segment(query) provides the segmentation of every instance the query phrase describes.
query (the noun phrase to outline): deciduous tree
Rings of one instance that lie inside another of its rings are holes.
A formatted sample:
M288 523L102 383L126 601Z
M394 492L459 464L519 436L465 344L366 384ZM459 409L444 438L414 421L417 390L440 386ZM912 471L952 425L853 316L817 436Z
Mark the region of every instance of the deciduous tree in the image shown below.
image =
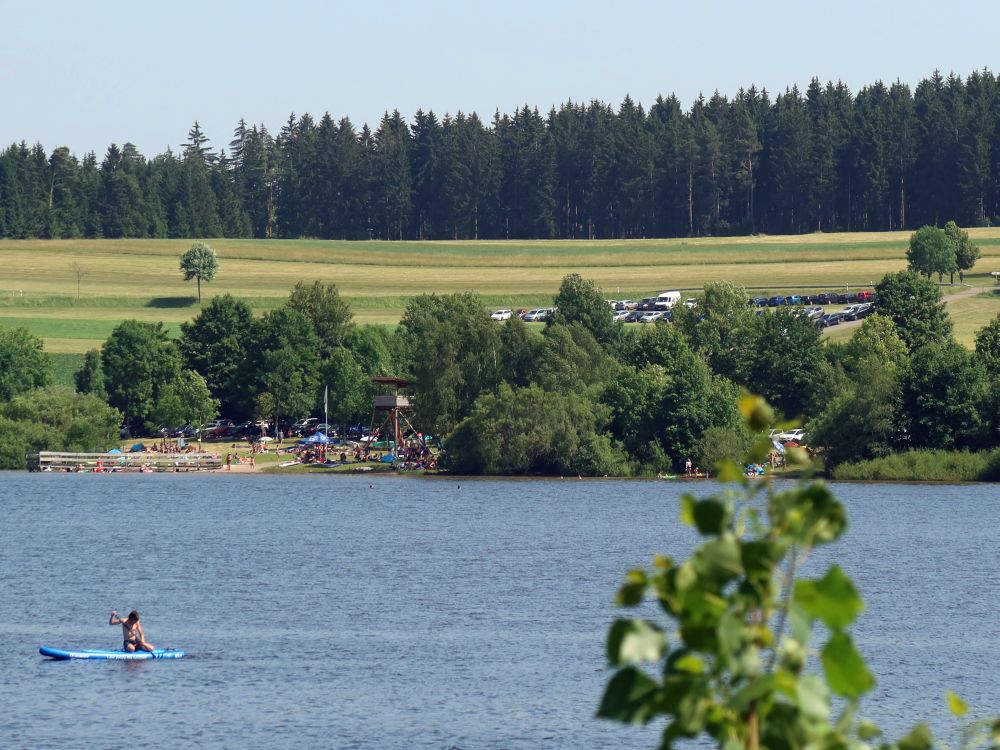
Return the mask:
M223 413L232 418L247 418L252 416L254 375L250 355L253 349L257 330L251 309L246 302L227 295L213 297L192 321L181 324L181 336L178 343L186 366L199 373L204 379L213 397L219 399Z
M182 255L180 262L180 269L183 273L185 281L196 279L198 290L198 300L201 301L200 285L203 280L207 283L212 281L217 273L219 266L218 257L214 250L204 243L195 242L189 250Z
M951 336L952 324L944 305L940 289L930 279L919 276L914 271L903 271L887 275L875 286L879 301L878 314L886 316L893 322L900 337L907 345L911 351L927 343L947 341Z
M121 411L129 427L137 432L147 420L164 385L173 382L180 373L180 357L175 344L169 339L162 323L153 323L126 319L114 329L102 348L101 362L109 404Z
M908 263L911 270L930 278L932 273L938 273L939 277L945 273L952 273L957 269L955 248L945 231L934 226L926 225L911 235L907 256Z
M315 280L310 286L301 281L296 284L289 297L288 306L306 316L311 323L321 345L320 354L321 359L326 359L336 347L341 346L347 333L353 325L352 320L353 316L349 304L341 297L335 284L325 284Z
M0 328L0 401L8 400L21 393L47 385L51 381L50 359L43 349L43 342L24 328Z

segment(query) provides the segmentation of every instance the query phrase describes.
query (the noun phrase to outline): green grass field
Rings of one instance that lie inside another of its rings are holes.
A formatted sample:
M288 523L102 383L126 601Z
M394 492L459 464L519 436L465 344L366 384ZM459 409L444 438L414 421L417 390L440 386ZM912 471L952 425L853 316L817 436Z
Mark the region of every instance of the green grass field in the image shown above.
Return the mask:
M297 281L335 282L352 306L358 323L395 324L410 297L425 292L477 291L491 307L528 307L549 304L563 276L574 271L597 282L610 298L638 298L666 289L696 290L709 281L728 280L764 293L771 290L841 289L875 283L886 273L904 268L909 232L886 233L627 241L340 242L305 240L209 240L221 258L217 280L202 287L204 296L228 293L245 298L258 313L280 304ZM75 355L99 346L119 321L130 318L164 322L172 332L198 312L194 282L184 282L178 269L179 257L191 245L191 240L112 240L18 241L0 240L0 326L24 326L44 339L48 352ZM1000 310L1000 297L980 296L955 303L956 331L964 344ZM967 283L992 287L991 270L1000 269L1000 229L976 229L969 232L984 254Z

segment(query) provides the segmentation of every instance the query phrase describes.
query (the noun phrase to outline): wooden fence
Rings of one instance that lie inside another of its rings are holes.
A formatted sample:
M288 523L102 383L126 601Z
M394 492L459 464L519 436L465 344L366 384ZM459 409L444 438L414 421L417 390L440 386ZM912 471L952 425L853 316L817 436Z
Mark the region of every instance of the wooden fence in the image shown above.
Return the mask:
M47 451L27 455L26 465L29 471L89 472L181 472L215 470L220 469L223 463L221 457L207 453L91 453L51 452Z

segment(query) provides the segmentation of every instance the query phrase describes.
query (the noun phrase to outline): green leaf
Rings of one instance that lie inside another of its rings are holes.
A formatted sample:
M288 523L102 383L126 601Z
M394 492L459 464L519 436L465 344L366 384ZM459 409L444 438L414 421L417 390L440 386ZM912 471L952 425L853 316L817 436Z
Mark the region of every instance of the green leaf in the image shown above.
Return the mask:
M913 728L907 736L899 740L897 744L898 750L931 750L933 743L932 736L930 730L926 724L919 724Z
M695 654L691 653L687 653L672 663L675 670L691 674L702 674L705 670L705 663L703 659Z
M763 435L753 443L744 456L744 460L748 463L762 463L766 461L774 448L770 437Z
M636 606L642 602L646 589L649 584L649 579L645 571L641 569L631 569L626 575L626 581L616 594L616 604L623 607Z
M743 473L737 465L732 460L724 460L719 463L717 467L717 480L724 483L738 482L743 480Z
M946 695L949 708L954 715L960 717L965 715L968 710L968 705L960 697L950 690L948 690Z
M680 499L681 504L680 515L680 521L684 524L690 526L695 526L694 508L697 501L691 494L683 494Z
M655 553L653 559L653 567L659 570L667 570L673 567L673 562L671 558L658 553Z
M656 715L656 698L657 684L652 679L634 667L628 667L618 672L609 683L597 713L597 717L616 720L625 723L641 724L647 722Z
M717 535L722 533L728 520L728 513L723 503L716 500L707 499L699 501L693 506L693 515L697 530L703 535Z
M850 579L838 566L834 565L827 572L823 578L816 580L800 580L796 582L794 593L794 601L803 608L811 617L822 620L826 626L832 629L841 629L849 625L864 608L864 603Z
M822 650L822 664L829 687L835 694L849 698L857 698L867 692L874 686L875 682L861 655L856 649L850 637L844 633L834 633Z
M775 685L775 677L772 675L762 675L755 678L730 698L727 705L734 710L739 711L743 711L752 701L757 700L772 691Z
M803 646L807 646L811 640L812 632L812 619L804 609L793 602L789 611L788 620L789 628L792 638Z
M774 524L791 540L808 545L827 543L836 539L847 529L846 510L822 482L814 482L802 488L783 492L775 492L771 497L769 510Z
M878 726L869 720L863 720L859 722L857 732L859 738L866 741L879 736L883 733Z
M739 576L743 571L738 540L732 534L725 534L720 538L706 543L694 554L694 565L699 575L718 585L723 584Z
M607 649L609 665L615 667L630 663L658 661L662 657L666 642L666 638L662 630L655 625L643 620L617 619L609 630Z
M726 612L719 620L717 631L718 644L722 655L727 659L732 659L742 647L744 642L744 620L731 612Z
M618 589L616 596L616 605L623 607L638 606L642 601L645 593L646 587L645 583L639 584L627 583Z
M680 565L677 569L675 580L676 587L678 591L682 592L692 587L697 580L697 572L694 566L689 560Z
M805 675L798 681L796 700L802 715L806 718L816 722L829 720L830 710L829 695L826 684L816 675Z
M775 416L773 411L766 401L763 397L752 395L746 395L741 398L739 404L739 408L751 431L757 432L769 428L774 421Z

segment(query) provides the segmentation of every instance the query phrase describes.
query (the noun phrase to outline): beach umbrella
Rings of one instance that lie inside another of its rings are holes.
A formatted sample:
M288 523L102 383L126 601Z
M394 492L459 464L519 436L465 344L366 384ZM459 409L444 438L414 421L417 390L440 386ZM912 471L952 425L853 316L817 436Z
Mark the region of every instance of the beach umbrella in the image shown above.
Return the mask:
M118 448L114 448L107 451L108 454L120 455L123 452Z
M273 442L274 438L267 436L263 436L259 438L258 438L257 442L264 443Z

